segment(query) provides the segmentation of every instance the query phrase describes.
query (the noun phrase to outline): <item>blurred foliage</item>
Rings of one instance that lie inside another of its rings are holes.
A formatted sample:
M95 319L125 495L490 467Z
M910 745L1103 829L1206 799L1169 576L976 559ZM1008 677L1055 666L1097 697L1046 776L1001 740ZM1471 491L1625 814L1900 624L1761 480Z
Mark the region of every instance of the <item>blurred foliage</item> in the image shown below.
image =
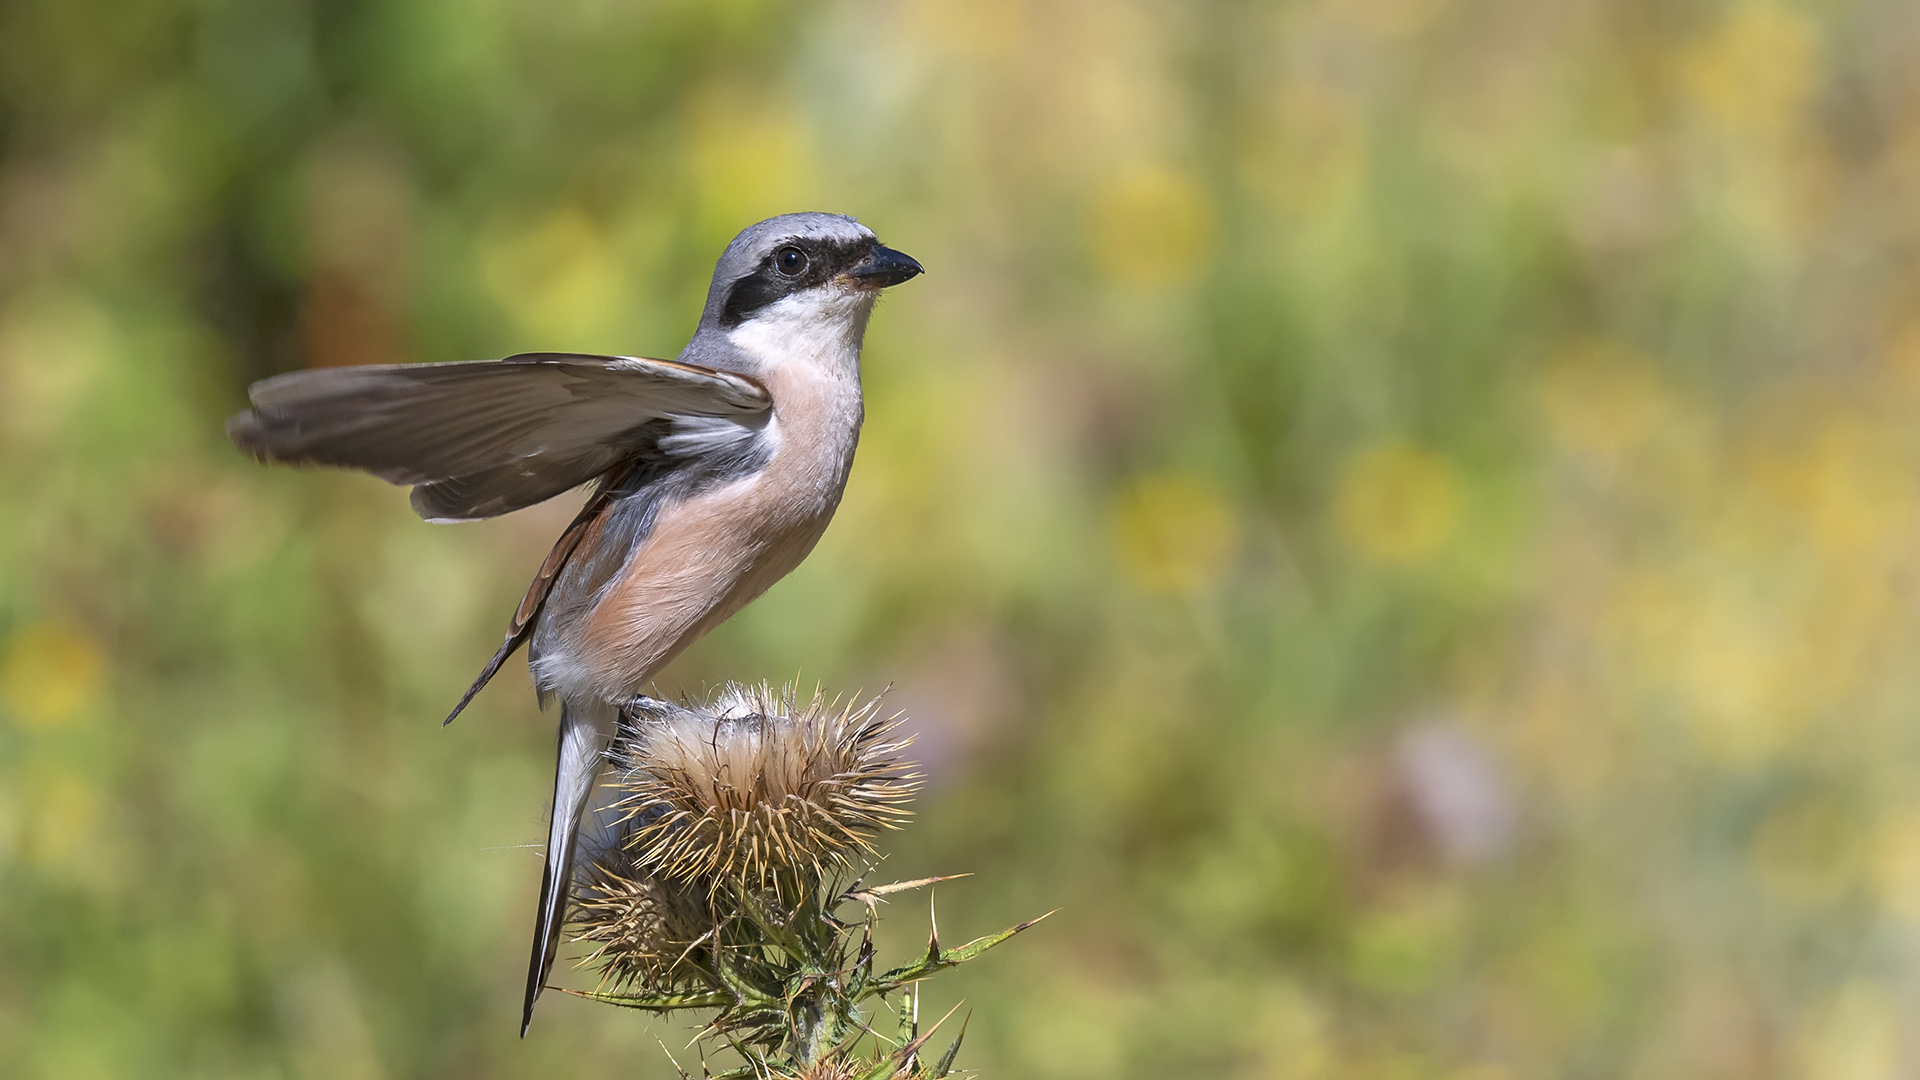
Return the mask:
M942 906L956 940L1058 905L1059 917L936 992L969 999L968 1063L998 1077L1897 1077L1920 1065L1920 313L1920 8L1893 0L1296 0L1059 0L345 0L13 0L0 7L0 1075L30 1077L664 1076L683 1029L551 995L526 1042L514 1037L553 731L516 671L449 730L435 723L481 663L568 506L455 529L423 525L378 481L254 468L221 435L249 380L304 364L479 358L543 348L672 355L691 329L717 250L738 227L781 210L849 210L930 268L877 312L866 355L870 421L845 508L809 563L667 672L663 691L802 672L843 691L893 682L937 784L884 873L979 872Z

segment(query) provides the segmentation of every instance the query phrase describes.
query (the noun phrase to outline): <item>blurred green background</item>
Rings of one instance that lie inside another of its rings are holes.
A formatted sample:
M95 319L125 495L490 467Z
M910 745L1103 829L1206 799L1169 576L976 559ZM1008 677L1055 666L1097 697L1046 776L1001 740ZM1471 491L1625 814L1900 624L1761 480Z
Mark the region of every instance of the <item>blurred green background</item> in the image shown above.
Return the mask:
M664 674L668 693L740 677L896 690L933 781L885 873L975 872L939 891L949 941L1061 907L1033 934L934 984L928 1006L975 1008L962 1062L997 1077L1569 1078L1914 1077L1920 1068L1920 8L1905 0L1198 0L840 0L11 0L0 7L0 1076L62 1078L664 1077L689 1028L550 993L527 1041L515 1037L553 739L517 661L451 729L437 722L480 665L570 504L459 528L417 522L402 493L365 477L256 468L221 435L249 380L305 365L484 358L540 348L673 355L691 330L719 247L745 223L796 208L850 211L930 269L879 308L867 347L868 426L844 509L810 562ZM924 932L923 907L891 909L897 947Z

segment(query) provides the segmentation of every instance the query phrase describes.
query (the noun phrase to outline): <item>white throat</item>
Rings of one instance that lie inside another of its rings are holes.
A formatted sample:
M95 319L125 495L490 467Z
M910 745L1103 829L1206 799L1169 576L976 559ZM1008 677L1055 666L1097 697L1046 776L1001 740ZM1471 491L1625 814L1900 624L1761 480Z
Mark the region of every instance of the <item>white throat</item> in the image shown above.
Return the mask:
M789 296L761 309L728 333L729 341L762 366L762 377L797 365L816 368L820 375L858 385L860 350L877 292L831 285Z

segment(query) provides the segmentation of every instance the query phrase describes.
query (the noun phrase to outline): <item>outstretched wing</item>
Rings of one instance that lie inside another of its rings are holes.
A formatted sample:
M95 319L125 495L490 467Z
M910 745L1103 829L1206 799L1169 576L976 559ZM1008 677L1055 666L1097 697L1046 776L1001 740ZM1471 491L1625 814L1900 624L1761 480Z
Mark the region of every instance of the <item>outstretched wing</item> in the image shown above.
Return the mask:
M650 435L649 422L672 416L729 418L747 422L772 407L765 388L742 376L694 365L641 358L562 353L529 353L494 361L328 368L292 373L257 382L248 391L253 408L228 420L228 436L257 460L358 468L397 484L413 485L412 506L426 520L449 521L487 518L529 506L590 481L641 449Z

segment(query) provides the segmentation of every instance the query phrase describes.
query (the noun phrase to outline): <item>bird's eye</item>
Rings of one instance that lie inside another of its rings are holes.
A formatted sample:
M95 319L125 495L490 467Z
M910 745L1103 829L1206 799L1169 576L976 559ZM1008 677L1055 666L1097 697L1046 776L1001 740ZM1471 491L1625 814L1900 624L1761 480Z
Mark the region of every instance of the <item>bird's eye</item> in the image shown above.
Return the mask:
M808 264L808 257L802 249L796 246L787 246L778 250L774 256L775 265L782 274L789 276L797 276L805 270Z

